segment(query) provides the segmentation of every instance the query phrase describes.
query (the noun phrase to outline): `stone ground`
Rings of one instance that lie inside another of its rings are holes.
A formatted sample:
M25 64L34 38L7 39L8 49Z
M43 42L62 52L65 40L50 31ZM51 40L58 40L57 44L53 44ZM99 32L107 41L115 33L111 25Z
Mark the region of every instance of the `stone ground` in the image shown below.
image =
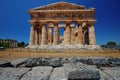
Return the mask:
M0 62L0 80L120 80L120 58L114 58L96 57L66 57L62 58L56 57L39 57L37 58L23 58L15 59L11 58L7 59L1 59Z

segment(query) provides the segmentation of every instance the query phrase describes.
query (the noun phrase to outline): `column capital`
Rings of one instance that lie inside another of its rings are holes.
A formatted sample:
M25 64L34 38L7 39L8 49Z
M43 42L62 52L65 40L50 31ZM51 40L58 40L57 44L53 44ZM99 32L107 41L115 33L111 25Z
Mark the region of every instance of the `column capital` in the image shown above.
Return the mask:
M72 28L75 28L75 25L74 24L70 24L71 29Z
M93 26L95 23L96 22L92 21L87 23L89 26Z
M48 23L48 27L50 28L53 28L54 26L54 24L52 23Z
M42 22L40 23L42 27L46 25L46 22Z
M70 21L65 21L66 25L66 26L70 26L71 21L70 23Z
M30 23L32 26L36 26L39 25L39 22L30 22Z
M54 23L53 21L54 25L57 25L57 27L60 22L59 21L55 21Z

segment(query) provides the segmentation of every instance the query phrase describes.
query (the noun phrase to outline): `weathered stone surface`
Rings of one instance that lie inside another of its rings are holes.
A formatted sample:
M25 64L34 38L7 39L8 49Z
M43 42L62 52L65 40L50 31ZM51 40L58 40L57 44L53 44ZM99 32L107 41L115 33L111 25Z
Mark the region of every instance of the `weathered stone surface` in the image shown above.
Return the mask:
M108 75L114 80L120 80L120 67L115 67L107 68L109 67L106 67L102 68L102 71Z
M94 67L89 66L81 63L67 63L63 65L65 72L66 75L68 79L74 80L75 79L92 79L90 80L95 79L99 79L100 78L99 71Z
M27 68L28 67L41 66L50 66L57 67L61 66L61 59L57 57L51 58L47 57L44 57L40 58L31 58L27 60L25 64Z
M11 62L9 61L0 61L0 67L12 67Z
M43 57L42 59L41 57L40 65L45 66L49 66L50 64L51 58L49 57Z
M84 58L78 57L71 57L69 58L65 57L67 58L63 57L65 58L53 57L42 57L38 58L29 58L26 62L25 64L27 68L28 67L41 66L48 66L59 67L63 65L65 63L74 63L81 62L85 64L92 65L97 65L99 67L104 67L105 65L105 67L109 66L113 67L118 66L120 66L120 59L118 58L111 58L97 57L82 57Z
M19 58L21 59L17 59L11 60L11 65L13 65L13 67L18 67L23 64L25 64L26 60L28 60L28 58Z
M61 66L61 59L57 57L56 58L52 58L50 62L50 65L54 67L58 67Z
M22 76L30 70L30 68L0 68L0 80L20 80Z
M40 45L42 46L36 45L28 45L26 48L32 49L37 50L35 49L44 50L57 50L55 51L60 50L64 50L62 51L67 50L86 50L93 49L91 50L97 49L101 49L99 45L93 45L95 46L91 45L93 46L87 45L68 45L70 44L62 45L65 44L65 40L63 40L63 43L59 45ZM30 51L31 51L31 50L30 49Z
M30 45L34 45L34 40L35 42L34 38L35 40L34 31L34 27L32 25L30 33L30 43L29 41Z
M66 78L65 73L63 67L57 67L59 68L54 68L49 80L67 80L67 76Z
M30 59L26 60L25 66L28 67L33 67L39 65L38 61L39 63L39 59L42 59L40 58L28 58Z
M104 72L100 70L99 69L100 75L100 80L115 80L110 76L108 75L110 74L107 74Z
M23 76L21 80L49 80L50 75L52 71L52 67L47 66L43 66L43 68L41 65L40 67L36 67L32 68L32 70L27 73Z
M89 26L89 44L92 45L96 45L96 41L95 34L94 27L93 24L90 28Z
M54 39L53 42L54 40L53 44L55 45L58 45L59 43L59 36L58 27L59 26L55 25L54 30Z
M44 24L42 27L42 34L41 45L46 45L47 32L46 27Z

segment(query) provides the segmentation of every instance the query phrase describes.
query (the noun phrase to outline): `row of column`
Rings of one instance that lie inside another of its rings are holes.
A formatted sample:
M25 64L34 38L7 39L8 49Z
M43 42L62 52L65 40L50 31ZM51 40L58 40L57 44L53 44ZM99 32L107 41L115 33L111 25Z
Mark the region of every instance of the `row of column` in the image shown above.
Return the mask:
M55 24L54 26L54 38L52 35L52 29L53 27L48 27L48 30L47 30L45 25L42 25L42 28L36 28L36 26L32 26L31 28L30 37L30 45L53 45L51 44L56 45L60 44L59 43L59 32L58 28L59 30L58 24ZM65 28L64 29L63 39L62 44L64 45L68 44L69 45L77 45L75 44L80 45L84 45L84 38L83 34L84 35L83 31L83 27L86 25L83 24L78 26L77 31L77 41L75 40L76 38L76 32L75 27L71 27L70 24L67 24ZM87 28L89 28L89 45L96 45L95 34L94 30L94 26L93 25Z

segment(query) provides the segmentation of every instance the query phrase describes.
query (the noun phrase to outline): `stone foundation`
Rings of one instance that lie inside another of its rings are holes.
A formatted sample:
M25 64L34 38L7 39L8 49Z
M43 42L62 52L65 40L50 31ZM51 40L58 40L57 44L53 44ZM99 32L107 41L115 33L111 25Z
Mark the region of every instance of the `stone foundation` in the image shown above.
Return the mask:
M60 49L65 50L70 50L68 49L72 50L85 49L100 49L102 48L98 45L49 45L37 46L33 45L29 45L25 48L36 49L40 49L53 50L62 50Z

